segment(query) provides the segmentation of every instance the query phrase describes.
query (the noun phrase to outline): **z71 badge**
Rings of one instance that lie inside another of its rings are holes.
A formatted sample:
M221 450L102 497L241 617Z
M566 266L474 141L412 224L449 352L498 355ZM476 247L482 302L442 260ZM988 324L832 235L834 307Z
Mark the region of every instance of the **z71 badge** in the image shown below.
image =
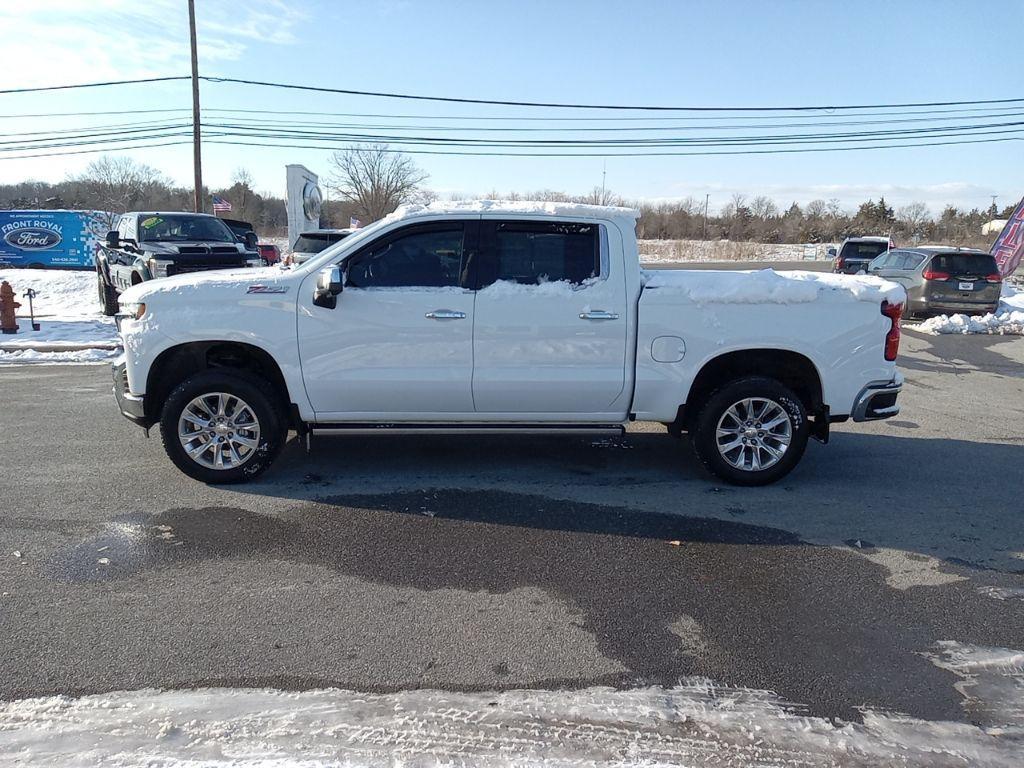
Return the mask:
M284 294L288 292L289 288L284 286L250 285L247 290L247 294Z

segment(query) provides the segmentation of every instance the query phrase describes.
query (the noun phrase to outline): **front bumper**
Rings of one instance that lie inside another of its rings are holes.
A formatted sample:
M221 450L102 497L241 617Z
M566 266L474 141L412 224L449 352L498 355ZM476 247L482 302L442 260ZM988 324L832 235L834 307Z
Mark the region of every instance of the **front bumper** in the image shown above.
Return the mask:
M141 427L148 428L154 423L146 416L144 396L132 394L129 390L126 369L126 365L123 355L111 364L113 380L113 393L119 409L123 416Z
M892 380L887 382L871 382L863 388L856 398L851 415L852 420L856 422L885 419L895 416L901 411L896 401L901 391L904 380L902 374L897 372Z

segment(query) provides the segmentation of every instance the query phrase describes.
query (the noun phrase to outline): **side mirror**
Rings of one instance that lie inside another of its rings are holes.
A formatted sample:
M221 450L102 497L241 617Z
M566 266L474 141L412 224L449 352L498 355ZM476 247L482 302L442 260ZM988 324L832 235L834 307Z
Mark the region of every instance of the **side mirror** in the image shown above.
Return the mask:
M317 306L334 309L337 303L337 296L343 291L343 278L341 270L338 266L330 266L321 270L318 275L314 294L313 303Z
M253 251L257 250L258 241L258 237L256 233L252 231L249 231L245 233L243 240L247 250Z
M833 258L836 256L837 252L835 247L828 247L827 250L827 256Z
M120 247L119 233L115 230L107 232L104 243L106 247L115 249Z

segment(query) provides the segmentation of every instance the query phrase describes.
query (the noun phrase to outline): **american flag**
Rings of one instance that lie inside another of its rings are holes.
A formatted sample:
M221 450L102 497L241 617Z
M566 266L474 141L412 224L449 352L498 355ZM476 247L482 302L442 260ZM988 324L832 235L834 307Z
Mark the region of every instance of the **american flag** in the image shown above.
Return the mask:
M232 210L232 206L230 202L216 195L212 195L213 209L215 213L229 212Z

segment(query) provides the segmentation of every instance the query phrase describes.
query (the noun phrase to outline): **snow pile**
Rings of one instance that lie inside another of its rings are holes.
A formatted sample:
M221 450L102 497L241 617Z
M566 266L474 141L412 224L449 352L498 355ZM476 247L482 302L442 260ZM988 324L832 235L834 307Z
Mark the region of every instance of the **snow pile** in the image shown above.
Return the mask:
M942 315L928 319L917 326L916 330L932 334L984 334L1007 335L1024 335L1024 292L1008 282L1004 282L1000 302L995 313L987 313L982 316L972 316L959 313L951 315Z
M755 304L759 303L790 304L808 303L819 300L834 301L852 301L901 303L905 301L905 292L901 285L872 276L855 276L805 271L779 271L765 269L757 271L681 270L644 271L643 275L647 289L660 289L680 295L697 304Z
M336 689L290 692L266 689L143 690L72 698L60 695L0 703L0 762L23 765L207 767L251 765L324 766L454 765L493 768L517 766L565 766L786 765L794 768L904 766L1019 767L1024 735L1019 727L1021 654L1012 651L942 643L929 658L959 676L966 705L981 723L932 722L866 709L861 724L810 716L768 691L718 686L704 678L691 679L671 688L612 689L592 688L576 691L519 690L500 693L461 693L424 689L372 695Z
M118 352L119 341L113 319L101 315L97 296L96 273L89 271L30 269L0 269L0 281L8 281L14 290L16 299L22 305L17 311L19 330L17 334L0 336L0 364L103 362L112 359ZM40 331L32 331L29 315L29 299L23 295L30 289L37 291L32 303L36 321L42 326Z
M468 200L462 201L433 202L427 205L413 204L401 206L381 221L390 222L420 216L443 214L500 214L561 216L581 218L629 219L631 228L633 222L639 215L639 211L630 208L559 202L484 200Z

